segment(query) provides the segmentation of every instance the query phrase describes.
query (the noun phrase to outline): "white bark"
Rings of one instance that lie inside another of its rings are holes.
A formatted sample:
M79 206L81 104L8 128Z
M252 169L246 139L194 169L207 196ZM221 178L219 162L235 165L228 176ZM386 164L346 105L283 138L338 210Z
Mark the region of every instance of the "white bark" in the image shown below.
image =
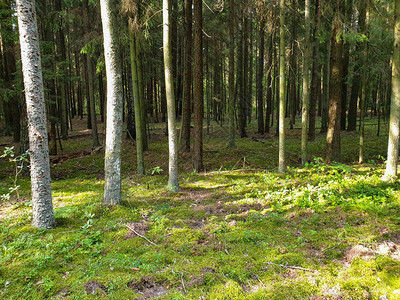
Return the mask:
M122 85L122 81L120 69L119 57L117 53L116 37L115 14L110 10L117 6L114 0L100 0L101 10L101 15L103 27L104 46L107 81L107 113L105 161L105 184L103 204L108 205L121 204L121 155L122 133L122 108L123 104Z
M399 138L400 116L400 0L395 0L395 15L394 38L393 65L392 63L392 91L390 115L389 142L388 140L388 155L386 168L383 180L388 180L393 177L398 175L397 174Z
M51 228L55 226L55 221L53 211L51 187L50 170L45 108L40 52L34 0L16 0L17 8L21 55L27 110L29 133L31 169L31 182L32 196L33 216L32 225L38 228Z

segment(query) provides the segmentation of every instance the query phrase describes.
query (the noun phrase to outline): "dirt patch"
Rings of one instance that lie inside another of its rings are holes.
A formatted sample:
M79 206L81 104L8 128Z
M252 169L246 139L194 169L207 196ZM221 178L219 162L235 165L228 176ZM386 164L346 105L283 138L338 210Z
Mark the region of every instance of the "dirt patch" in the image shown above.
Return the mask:
M168 293L168 292L163 286L155 284L154 278L150 277L145 277L140 280L141 281L135 281L137 282L132 281L128 283L128 287L135 291L135 292L140 294L143 296L141 297L135 298L138 300L147 299L151 299L160 297Z
M354 259L358 258L369 259L373 258L375 256L375 252L372 250L364 246L360 245L355 245L357 246L352 246L351 248L347 249L345 253L344 258L348 263L351 263Z
M98 292L101 294L106 294L107 288L103 285L95 281L91 281L85 284L85 290L87 294L92 294L94 295L98 293Z
M377 247L376 253L380 255L385 255L390 257L395 260L400 261L400 245L395 243L391 241L385 241L380 244Z
M148 227L147 223L139 222L129 223L128 226L132 228L138 233L143 236L146 234ZM125 235L124 239L130 239L138 236L136 233L129 229L127 230L129 230L127 234Z
M361 245L352 246L352 247L346 250L344 258L346 262L351 263L354 259L358 258L369 259L373 258L378 255L384 255L389 257L395 260L400 261L400 245L395 243L391 241L383 241L383 242L375 246L374 249L371 249Z

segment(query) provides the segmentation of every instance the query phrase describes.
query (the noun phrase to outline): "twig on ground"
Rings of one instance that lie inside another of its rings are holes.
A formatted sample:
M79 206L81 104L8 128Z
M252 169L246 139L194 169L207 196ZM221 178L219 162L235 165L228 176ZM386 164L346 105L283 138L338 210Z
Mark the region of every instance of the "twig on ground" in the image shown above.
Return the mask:
M183 277L183 273L181 273L181 281L184 293L185 295L187 292L185 286Z
M144 236L140 234L134 229L128 225L126 224L123 225L125 226L135 233L137 236L141 237L151 244L157 246L158 246L158 245L151 241L147 238Z
M264 283L263 283L257 274L253 273L253 276L260 282L263 287L266 287Z
M284 268L295 269L311 272L318 272L317 270L309 269L296 266L292 266L280 264L276 264L271 262L267 262L268 265L278 266Z

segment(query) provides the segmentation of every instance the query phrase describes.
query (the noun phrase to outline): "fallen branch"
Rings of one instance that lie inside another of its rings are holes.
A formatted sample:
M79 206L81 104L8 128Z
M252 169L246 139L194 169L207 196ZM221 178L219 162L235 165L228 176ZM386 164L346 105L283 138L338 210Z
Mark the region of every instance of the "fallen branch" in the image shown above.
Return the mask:
M149 239L144 236L140 234L134 229L128 225L126 224L123 225L125 226L132 231L138 236L144 239L148 242L153 245L158 246L158 245L151 241Z
M280 264L276 264L271 262L267 262L268 265L278 266L284 268L295 269L311 272L318 272L318 270L309 269L296 266L291 266Z

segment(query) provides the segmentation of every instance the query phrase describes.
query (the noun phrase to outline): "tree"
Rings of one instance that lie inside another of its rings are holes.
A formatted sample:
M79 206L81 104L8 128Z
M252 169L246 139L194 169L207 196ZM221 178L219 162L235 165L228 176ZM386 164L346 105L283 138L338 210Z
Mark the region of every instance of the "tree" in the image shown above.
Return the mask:
M168 127L169 153L169 177L168 188L174 191L179 191L178 174L178 159L177 142L176 123L175 100L173 77L172 57L170 23L170 18L169 14L171 7L168 0L163 0L163 54L164 58L165 80L166 97L167 103Z
M285 117L285 86L286 82L285 75L285 27L284 29L285 21L285 0L280 0L280 33L279 56L279 163L278 172L284 173L286 168L285 163L285 129L284 125Z
M117 0L100 0L101 10L101 17L103 26L104 46L107 82L107 106L105 164L105 184L103 204L108 205L121 204L121 155L122 133L122 119L123 97L122 92L121 65L119 56L117 52L117 42L116 44L117 31L116 16L113 10L117 5Z
M343 8L343 0L337 0L334 4L334 17L332 22L331 41L331 52L330 73L329 96L329 118L327 136L327 146L326 157L327 161L334 161L339 162L341 157L340 123L341 111L341 99L342 77L342 57L343 39L342 35L341 12Z
M140 97L139 85L138 66L138 56L136 44L136 39L134 33L132 32L132 28L130 28L129 38L130 40L130 54L131 68L132 80L133 92L134 104L135 120L136 140L137 162L137 170L138 174L145 175L143 152L144 148L143 141L143 119L141 116L143 108L141 104Z
M182 117L181 147L184 152L190 152L190 134L191 112L192 81L192 16L192 0L185 0L184 3L184 67L183 90Z
M368 43L364 41L363 57L362 61L364 66L362 67L363 71L361 77L361 87L360 110L360 130L359 153L359 162L361 165L364 161L364 152L365 118L365 114L367 82L367 76L366 71L367 73L368 53ZM366 12L366 21L363 29L362 27L362 31L367 37L368 33L369 13L369 0L363 0L361 5Z
M229 63L229 80L228 78L229 90L228 110L229 118L229 143L228 148L236 148L235 135L235 89L234 74L235 68L234 61L235 57L234 50L235 52L234 33L234 28L235 24L234 19L234 0L229 0L229 59L228 57Z
M193 81L194 89L194 144L193 163L195 171L201 171L203 168L203 113L204 109L203 96L203 57L202 53L203 49L202 44L202 0L194 0L194 49L193 53L194 57L194 83Z
M31 178L33 217L32 225L38 228L51 228L55 226L55 220L53 211L51 185L47 130L46 125L45 103L44 98L40 51L35 8L35 1L31 0L16 0L17 8L21 53L22 66L28 119L30 150Z
M310 10L311 2L310 0L306 0L305 5L305 39L304 44L303 69L303 97L302 120L302 127L301 150L301 162L303 167L307 161L307 126L309 109L310 95L310 68L311 38L311 21Z
M257 85L257 120L258 128L257 132L264 135L264 114L263 109L264 105L263 92L263 86L264 64L264 54L265 32L265 20L263 16L261 16L259 32L260 45L258 59L258 64L257 81L256 79Z
M388 155L385 173L382 180L386 181L391 179L393 177L397 176L399 138L400 122L400 0L395 0L394 18L395 16L394 33L393 58L392 69L392 89L390 115L389 140L388 143Z

